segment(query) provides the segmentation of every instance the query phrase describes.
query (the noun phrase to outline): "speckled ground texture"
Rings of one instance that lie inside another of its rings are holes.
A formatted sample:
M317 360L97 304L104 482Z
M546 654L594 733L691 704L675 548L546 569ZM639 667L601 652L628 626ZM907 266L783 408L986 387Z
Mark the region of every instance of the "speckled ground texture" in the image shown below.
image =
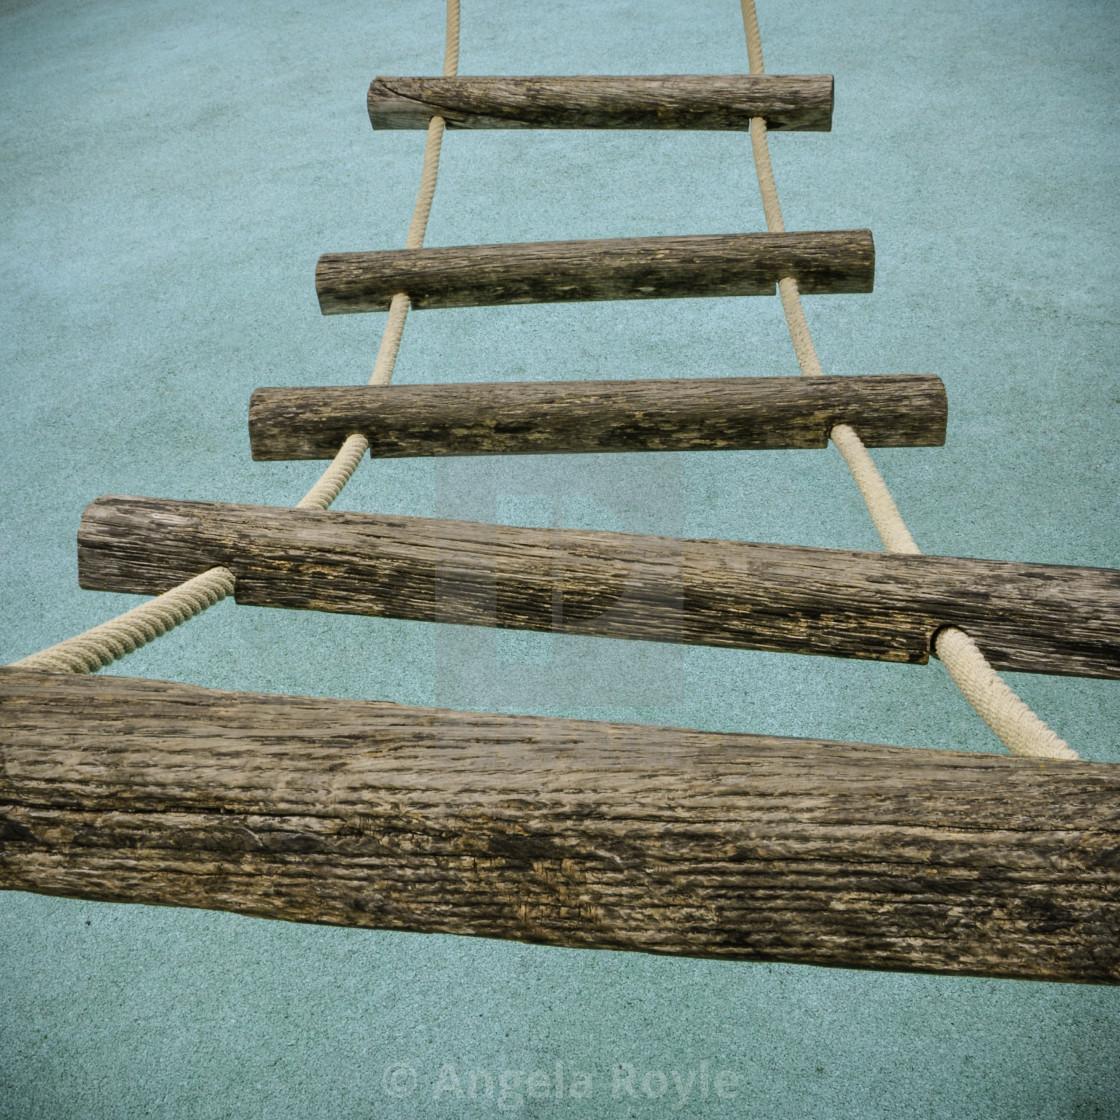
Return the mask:
M77 589L74 533L86 502L110 493L292 505L318 475L318 465L250 462L246 405L256 386L358 384L368 378L384 315L320 317L312 277L319 252L401 247L418 183L423 133L370 131L363 96L372 76L439 73L444 16L439 0L262 0L202 5L173 0L0 0L0 388L1 660L15 660L140 601ZM214 913L89 903L0 894L0 1117L205 1118L652 1117L1112 1118L1120 1115L1120 998L1114 989L686 960L293 925ZM834 131L771 138L778 183L790 229L872 228L878 252L875 293L805 301L825 369L836 374L931 372L945 379L951 405L947 446L875 453L918 542L929 553L1120 567L1118 499L1120 208L1116 205L1120 5L1084 0L912 4L875 0L760 0L760 18L770 72L836 74ZM985 751L1000 749L937 665L918 667L512 633L237 607L228 601L109 671L205 685ZM834 451L365 462L336 508L854 548L880 547L841 459ZM745 134L467 132L448 135L428 245L751 230L763 223ZM429 311L410 316L395 377L400 383L793 374L793 356L776 299L723 299ZM742 73L747 59L735 0L466 0L462 73ZM1087 759L1119 762L1117 683L1016 675L1011 682Z

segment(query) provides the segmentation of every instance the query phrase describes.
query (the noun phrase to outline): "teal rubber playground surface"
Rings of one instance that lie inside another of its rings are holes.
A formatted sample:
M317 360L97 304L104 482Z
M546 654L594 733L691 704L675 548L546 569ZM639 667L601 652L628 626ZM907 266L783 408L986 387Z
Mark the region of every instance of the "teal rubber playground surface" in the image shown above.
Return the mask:
M248 397L257 386L360 385L369 377L385 315L320 316L312 276L320 252L402 247L419 182L424 133L370 131L364 93L374 75L436 75L442 66L444 10L439 0L246 0L204 5L173 0L0 0L0 661L9 663L141 602L140 597L78 590L75 535L83 506L107 493L293 505L319 476L320 463L252 463L247 428ZM205 1118L663 1117L1108 1120L1120 1115L1120 997L1115 989L563 950L474 939L303 926L208 912L0 894L0 1119ZM1120 405L1119 6L1104 0L947 0L934 6L871 0L758 0L768 71L836 75L833 132L773 134L770 149L789 230L872 229L878 254L873 294L806 297L806 311L825 370L836 375L929 372L945 380L950 406L947 446L873 452L917 541L926 553L1120 568ZM228 600L105 672L218 687L977 751L1001 749L935 661L926 667L512 632L240 607ZM839 453L830 450L365 461L335 509L861 549L880 545ZM747 134L742 133L448 132L427 245L757 231L764 227ZM793 375L797 369L778 300L753 298L546 305L413 312L405 328L395 382ZM736 73L748 68L735 0L464 0L460 74ZM1120 762L1120 683L1009 674L1023 698L1087 760Z

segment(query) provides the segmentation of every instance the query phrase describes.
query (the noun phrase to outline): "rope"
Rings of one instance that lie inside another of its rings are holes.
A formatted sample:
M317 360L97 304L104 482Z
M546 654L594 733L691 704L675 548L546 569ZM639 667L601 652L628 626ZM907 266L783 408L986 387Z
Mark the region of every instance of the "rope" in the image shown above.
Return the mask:
M445 120L435 115L429 122L419 191L406 239L405 249L418 249L422 247L435 191ZM297 508L328 509L353 474L370 444L362 433L354 433L347 438L327 470L298 504ZM401 292L393 295L374 367L368 385L388 385L391 381L410 304L407 293ZM448 0L445 54L443 76L456 76L459 48L459 0Z
M971 638L959 629L950 627L937 632L933 649L966 699L1013 754L1041 758L1077 759L1078 755L1058 736L1000 678ZM829 435L847 464L887 552L917 555L921 552L906 525L882 477L861 439L849 425L837 424ZM796 280L787 276L779 281L779 292L799 367L803 376L824 376L805 317ZM766 124L762 118L751 118L750 135L767 228L772 232L785 232L768 146ZM740 0L751 74L765 73L755 0Z
M918 555L920 550L909 531L882 477L863 442L852 428L845 424L838 424L831 429L830 436L846 462L869 511L876 529L887 551Z
M957 628L948 627L938 633L934 643L936 652L958 687L984 720L1015 754L1040 758L1075 759L1080 757L1032 711L998 675L969 636Z
M153 599L77 636L13 663L18 668L84 673L93 672L108 665L205 610L234 591L235 575L227 568L215 567L181 584Z
M235 576L228 568L215 567L155 598L81 634L13 663L22 668L81 673L92 673L145 645L234 592ZM331 505L355 471L370 444L363 434L350 434L322 476L298 503L296 508L325 510ZM434 116L429 124L419 191L406 240L408 250L422 247L435 190L445 121ZM387 385L391 380L409 307L408 295L400 292L393 297L369 384ZM459 0L447 0L447 19L443 73L450 77L457 73L460 23Z

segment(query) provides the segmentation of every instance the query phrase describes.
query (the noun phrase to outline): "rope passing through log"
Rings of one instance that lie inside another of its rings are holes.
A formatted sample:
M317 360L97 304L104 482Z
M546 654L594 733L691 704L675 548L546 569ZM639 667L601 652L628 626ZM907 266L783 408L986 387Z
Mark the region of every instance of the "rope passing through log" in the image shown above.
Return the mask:
M129 497L105 497L87 506L79 531L79 581L84 588L137 593L157 593L193 572L222 564L235 574L237 603L609 637L925 663L938 631L951 625L963 628L995 665L1011 670L1120 678L1120 571L1099 569L707 540L684 540L627 533L529 528L436 519Z

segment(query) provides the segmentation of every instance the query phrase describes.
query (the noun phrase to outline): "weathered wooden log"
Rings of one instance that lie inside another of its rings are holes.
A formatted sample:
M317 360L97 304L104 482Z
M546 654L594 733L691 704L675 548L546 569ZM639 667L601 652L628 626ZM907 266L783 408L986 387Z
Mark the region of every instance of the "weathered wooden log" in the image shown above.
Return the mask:
M238 603L602 636L925 663L937 630L948 625L962 626L998 668L1120 679L1120 571L705 540L681 540L625 533L512 527L459 521L157 499L106 497L87 506L79 532L79 580L84 588L139 593L159 593L217 564L235 572Z
M373 129L425 129L433 116L441 116L449 128L492 129L630 129L747 130L753 117L765 118L768 130L830 130L833 104L833 78L827 75L675 75L667 76L407 77L376 77L371 84L366 101Z
M947 407L944 385L936 376L877 376L832 378L718 378L617 381L489 383L308 388L261 388L252 393L248 424L254 460L331 459L348 435L361 432L370 442L371 457L554 453L806 448L826 448L830 429L837 423L853 425L869 446L931 446L944 444Z
M1106 983L1120 983L1120 767L972 754L406 707L392 704L236 693L151 681L3 670L0 676L0 887L90 899L202 907L291 920L704 957Z
M872 291L875 252L869 230L829 232L742 234L521 243L321 255L316 272L316 286L322 314L387 310L393 294L407 292L413 309L588 300L773 295L781 277L794 277L804 293L859 293Z

